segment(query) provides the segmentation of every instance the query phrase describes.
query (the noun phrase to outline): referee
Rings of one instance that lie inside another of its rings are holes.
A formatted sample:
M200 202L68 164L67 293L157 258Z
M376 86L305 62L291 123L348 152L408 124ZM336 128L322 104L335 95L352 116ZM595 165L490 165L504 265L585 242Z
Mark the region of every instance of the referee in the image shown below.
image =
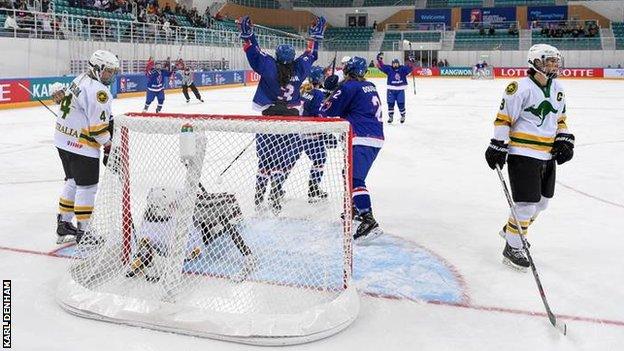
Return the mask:
M203 103L204 101L201 96L197 88L194 83L193 78L193 73L188 66L182 71L178 71L181 77L182 83L182 91L187 103L189 103L190 99L188 92L189 86L197 100L201 101Z

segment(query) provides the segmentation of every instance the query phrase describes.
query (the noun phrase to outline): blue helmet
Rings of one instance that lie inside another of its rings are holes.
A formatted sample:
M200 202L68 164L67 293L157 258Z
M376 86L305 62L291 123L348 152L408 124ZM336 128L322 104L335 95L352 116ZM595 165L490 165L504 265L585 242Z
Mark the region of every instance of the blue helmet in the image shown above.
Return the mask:
M286 44L282 44L278 46L277 47L275 52L276 60L280 63L282 63L287 64L293 62L295 57L295 49L290 45Z
M344 70L347 74L358 77L362 77L367 73L368 67L367 61L363 58L357 56L353 56L345 65Z
M310 81L314 84L320 84L324 77L324 70L322 67L318 66L312 66L309 76Z

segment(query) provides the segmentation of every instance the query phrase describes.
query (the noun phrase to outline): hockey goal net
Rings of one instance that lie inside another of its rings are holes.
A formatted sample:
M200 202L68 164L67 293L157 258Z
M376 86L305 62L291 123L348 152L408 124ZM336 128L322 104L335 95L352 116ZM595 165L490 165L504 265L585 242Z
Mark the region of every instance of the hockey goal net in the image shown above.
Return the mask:
M230 116L165 114L129 114L116 117L112 151L101 180L90 227L76 249L78 259L71 264L59 287L57 295L61 306L70 312L84 317L181 333L253 344L295 344L323 338L344 329L356 318L359 308L359 299L351 280L352 260L350 165L350 131L348 122L342 120L289 117ZM257 199L262 183L267 185L262 198Z

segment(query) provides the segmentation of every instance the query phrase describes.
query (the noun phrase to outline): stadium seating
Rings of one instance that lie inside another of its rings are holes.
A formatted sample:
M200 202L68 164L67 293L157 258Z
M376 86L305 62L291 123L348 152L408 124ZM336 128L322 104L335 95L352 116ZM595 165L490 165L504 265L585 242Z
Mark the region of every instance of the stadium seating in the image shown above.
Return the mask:
M353 0L293 0L293 7L353 7Z
M387 32L385 35L384 40L382 44L382 51L388 51L398 49L394 43L399 42L403 40L407 40L411 42L439 42L441 39L441 32L432 31L430 32Z
M612 22L612 28L616 42L616 49L620 50L624 50L624 22Z
M455 50L519 50L519 36L511 35L504 31L499 31L494 35L480 35L478 31L470 30L460 30L456 32L454 46Z
M460 7L483 7L483 0L427 0L427 8L439 8Z
M279 9L280 5L278 1L272 0L231 0L231 2L244 6L259 8Z
M548 37L541 34L540 30L532 30L532 43L535 44L540 43L552 45L561 50L601 50L602 46L599 31L596 37L583 37L571 38L573 37L556 38Z
M325 36L324 49L327 50L337 50L360 51L365 51L369 50L369 44L374 30L370 27L331 27L326 30Z
M554 0L495 0L495 6L520 6L524 5L533 6L543 6L556 5L556 1Z
M414 4L414 0L364 0L363 7L369 7L390 6L409 6Z

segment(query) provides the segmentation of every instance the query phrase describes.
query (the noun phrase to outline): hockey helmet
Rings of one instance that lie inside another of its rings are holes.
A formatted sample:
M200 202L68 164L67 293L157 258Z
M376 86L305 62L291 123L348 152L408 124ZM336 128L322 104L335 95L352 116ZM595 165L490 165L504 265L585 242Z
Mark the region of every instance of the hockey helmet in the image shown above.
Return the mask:
M287 64L293 62L295 57L295 50L293 46L286 44L280 44L282 45L278 45L275 51L276 61L277 59L278 63Z
M322 67L318 66L313 66L311 69L309 76L310 81L314 84L320 84L324 77L324 70Z
M179 198L177 191L175 189L163 187L154 187L150 189L146 198L146 212L145 216L153 220L156 219L165 220L171 217L175 208L177 199Z
M392 67L396 69L397 68L400 66L400 61L397 59L393 59L391 63Z
M557 78L562 57L558 49L553 46L545 44L536 44L531 47L528 52L527 59L530 68L531 68L548 78Z
M356 77L363 77L366 73L368 69L368 65L365 59L360 57L355 56L349 60L346 64L344 69L345 73L351 76Z
M89 71L92 75L92 76L105 85L110 85L112 82L115 75L119 72L120 66L119 59L111 52L104 50L96 50L91 56L89 60Z
M344 65L352 58L349 56L344 56L341 60L341 64Z

